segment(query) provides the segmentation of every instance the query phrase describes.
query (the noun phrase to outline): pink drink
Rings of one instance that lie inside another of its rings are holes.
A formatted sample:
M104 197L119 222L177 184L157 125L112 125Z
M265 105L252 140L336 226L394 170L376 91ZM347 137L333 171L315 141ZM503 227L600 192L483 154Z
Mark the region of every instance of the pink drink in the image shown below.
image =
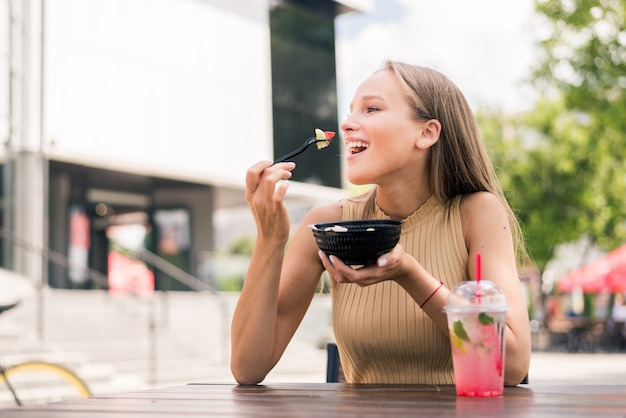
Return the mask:
M452 290L445 308L448 320L455 380L456 392L458 396L468 396L489 397L502 395L504 386L504 331L506 324L506 311L508 310L503 293L491 282L483 280L478 284L474 282L465 282L458 285Z
M448 314L456 390L458 396L477 396L481 397L502 396L504 384L503 377L504 356L503 349L503 335L505 320L505 313L482 313L483 322L490 322L492 318L493 323L481 323L478 312L466 313Z

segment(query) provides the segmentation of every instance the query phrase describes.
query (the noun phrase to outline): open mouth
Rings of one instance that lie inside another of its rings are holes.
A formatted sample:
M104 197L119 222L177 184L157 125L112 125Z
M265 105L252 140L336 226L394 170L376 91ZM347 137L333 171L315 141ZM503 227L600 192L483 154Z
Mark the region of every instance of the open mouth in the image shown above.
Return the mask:
M351 154L357 154L364 151L368 148L369 148L369 144L363 142L357 141L347 142L347 149L350 155Z

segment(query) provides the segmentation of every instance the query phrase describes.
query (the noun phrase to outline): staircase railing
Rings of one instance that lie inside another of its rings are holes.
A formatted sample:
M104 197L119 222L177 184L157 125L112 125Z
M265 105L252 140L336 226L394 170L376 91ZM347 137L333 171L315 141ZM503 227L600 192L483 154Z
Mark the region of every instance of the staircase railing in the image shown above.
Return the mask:
M213 287L148 250L142 248L135 250L124 249L135 258L142 261L152 268L165 274L194 292L201 293L205 292L216 298L220 308L220 317L221 336L220 361L224 362L227 356L229 331L228 306L226 299ZM103 288L108 288L109 284L108 276L92 268L79 265L67 256L57 251L32 244L4 227L0 227L0 237L3 241L35 255L40 255L45 267L50 262L65 269L75 266L80 267L86 273L88 280ZM164 319L160 324L157 318L157 303L161 302L161 312L167 312L168 304L168 290L160 290L153 293L152 297L142 299L138 298L134 299L141 303L147 302L148 318L149 351L148 356L149 383L153 385L158 382L158 328L170 326ZM36 311L37 322L36 327L38 339L44 340L45 336L44 296L43 288L47 286L47 282L40 286L33 286L37 292ZM168 314L162 317L167 318Z

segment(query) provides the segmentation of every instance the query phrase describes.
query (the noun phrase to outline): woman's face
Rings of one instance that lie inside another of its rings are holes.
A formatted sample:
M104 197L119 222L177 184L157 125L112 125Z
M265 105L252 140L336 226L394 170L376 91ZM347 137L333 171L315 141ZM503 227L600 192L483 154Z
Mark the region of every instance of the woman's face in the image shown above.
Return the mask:
M383 70L375 73L363 82L356 91L350 109L350 113L340 126L347 150L347 179L354 184L379 184L402 173L402 169L408 167L410 163L414 164L417 158L423 159L424 155L418 147L421 127L424 123L415 121L412 117L412 111L397 81L389 70Z

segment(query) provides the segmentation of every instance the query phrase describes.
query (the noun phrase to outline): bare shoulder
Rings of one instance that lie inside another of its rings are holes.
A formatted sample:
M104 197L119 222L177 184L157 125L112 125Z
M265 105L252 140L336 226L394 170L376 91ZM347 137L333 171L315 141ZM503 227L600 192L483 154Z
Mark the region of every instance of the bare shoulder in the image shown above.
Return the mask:
M477 192L462 197L460 205L461 217L471 216L490 217L495 215L499 215L506 218L506 210L501 199L492 193L488 192Z
M463 196L461 200L461 210L475 210L488 209L491 207L494 209L504 209L501 202L500 198L492 193L488 192L477 192L467 195Z
M288 246L286 255L284 259L282 276L281 281L285 283L285 288L288 289L305 287L306 288L315 288L319 280L320 275L323 271L323 266L318 255L318 248L315 242L314 236L310 230L309 225L324 222L331 222L341 218L342 214L342 207L340 202L336 202L329 204L324 204L316 206L309 210L303 218Z
M309 210L303 219L302 223L306 226L313 223L330 222L340 220L342 217L342 206L341 202L332 202L334 203L324 204L318 205Z
M460 209L463 228L466 234L471 233L477 229L500 229L509 230L509 221L506 209L501 199L497 196L488 192L478 192L462 197L460 205Z

